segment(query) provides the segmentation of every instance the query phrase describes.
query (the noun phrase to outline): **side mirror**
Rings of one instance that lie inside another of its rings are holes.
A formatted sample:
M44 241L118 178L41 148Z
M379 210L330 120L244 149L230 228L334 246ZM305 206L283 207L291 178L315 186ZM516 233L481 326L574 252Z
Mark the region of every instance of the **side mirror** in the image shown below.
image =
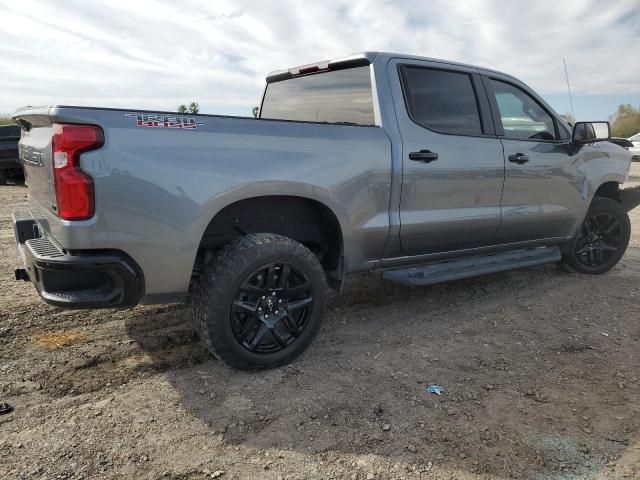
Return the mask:
M572 142L576 144L585 144L600 141L605 141L611 139L611 128L609 122L603 122L576 122L573 127L572 138Z

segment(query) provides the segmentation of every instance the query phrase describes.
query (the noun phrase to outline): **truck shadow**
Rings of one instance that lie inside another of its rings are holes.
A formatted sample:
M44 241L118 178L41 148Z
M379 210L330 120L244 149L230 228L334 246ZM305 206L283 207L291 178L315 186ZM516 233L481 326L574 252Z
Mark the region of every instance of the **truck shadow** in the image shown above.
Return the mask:
M563 474L581 478L592 477L639 439L633 404L638 404L637 377L632 390L627 386L640 367L634 355L640 336L631 299L624 299L625 279L616 275L597 278L561 274L547 266L428 287L408 288L386 283L373 274L354 275L344 296L332 296L321 332L306 354L289 366L265 372L236 372L211 357L198 343L186 307L166 307L154 315L133 316L127 323L128 332L181 396L181 405L211 431L211 440L257 450L323 455L336 452L373 458L392 476L395 463L428 471L434 464L441 472L491 474L504 478L541 478ZM425 387L434 382L445 388L441 397L426 392ZM616 316L611 315L608 301L617 302Z

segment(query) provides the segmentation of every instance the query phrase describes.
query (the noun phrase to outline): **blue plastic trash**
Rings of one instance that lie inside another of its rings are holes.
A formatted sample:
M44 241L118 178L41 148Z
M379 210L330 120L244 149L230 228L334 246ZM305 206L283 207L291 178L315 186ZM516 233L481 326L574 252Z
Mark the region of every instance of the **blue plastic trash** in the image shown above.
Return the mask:
M441 395L444 389L440 386L436 384L432 384L425 388L425 392L440 395Z

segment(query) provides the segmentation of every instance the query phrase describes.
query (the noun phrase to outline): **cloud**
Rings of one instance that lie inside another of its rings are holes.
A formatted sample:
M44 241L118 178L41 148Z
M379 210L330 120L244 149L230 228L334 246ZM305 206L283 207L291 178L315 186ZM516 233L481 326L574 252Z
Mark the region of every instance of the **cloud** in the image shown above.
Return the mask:
M455 1L339 1L283 0L272 2L241 0L136 1L88 2L80 0L40 1L0 2L0 17L3 25L0 36L0 111L11 111L24 104L70 104L174 110L178 104L196 100L207 113L250 114L250 108L259 102L265 75L269 71L366 50L394 51L454 60L494 68L515 75L542 93L552 94L566 91L561 57L566 57L573 90L582 94L640 94L640 62L635 62L640 36L640 15L637 0L621 0L604 4L596 1Z

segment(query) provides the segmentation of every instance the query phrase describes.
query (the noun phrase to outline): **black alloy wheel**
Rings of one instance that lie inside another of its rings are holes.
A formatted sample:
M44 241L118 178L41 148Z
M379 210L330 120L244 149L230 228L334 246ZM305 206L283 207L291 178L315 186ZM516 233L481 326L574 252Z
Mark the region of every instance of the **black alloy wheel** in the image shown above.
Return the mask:
M583 222L571 243L567 245L559 264L562 269L569 272L576 272L594 275L604 274L616 265L625 253L630 237L631 224L625 207L613 199L595 196L590 206Z
M607 263L611 257L616 255L623 241L623 231L621 223L613 214L606 212L599 212L590 216L585 219L575 244L575 253L578 260L587 267L597 267Z
M311 285L307 277L292 264L280 262L265 264L252 272L241 285L230 309L232 328L236 340L249 351L261 354L273 353L283 349L294 342L302 333L307 325L313 309L313 297L311 293Z
M326 299L326 277L322 265L311 250L291 238L269 233L256 233L243 236L223 246L207 262L190 295L197 330L205 346L217 357L232 367L246 370L274 368L289 363L305 350L319 331Z

